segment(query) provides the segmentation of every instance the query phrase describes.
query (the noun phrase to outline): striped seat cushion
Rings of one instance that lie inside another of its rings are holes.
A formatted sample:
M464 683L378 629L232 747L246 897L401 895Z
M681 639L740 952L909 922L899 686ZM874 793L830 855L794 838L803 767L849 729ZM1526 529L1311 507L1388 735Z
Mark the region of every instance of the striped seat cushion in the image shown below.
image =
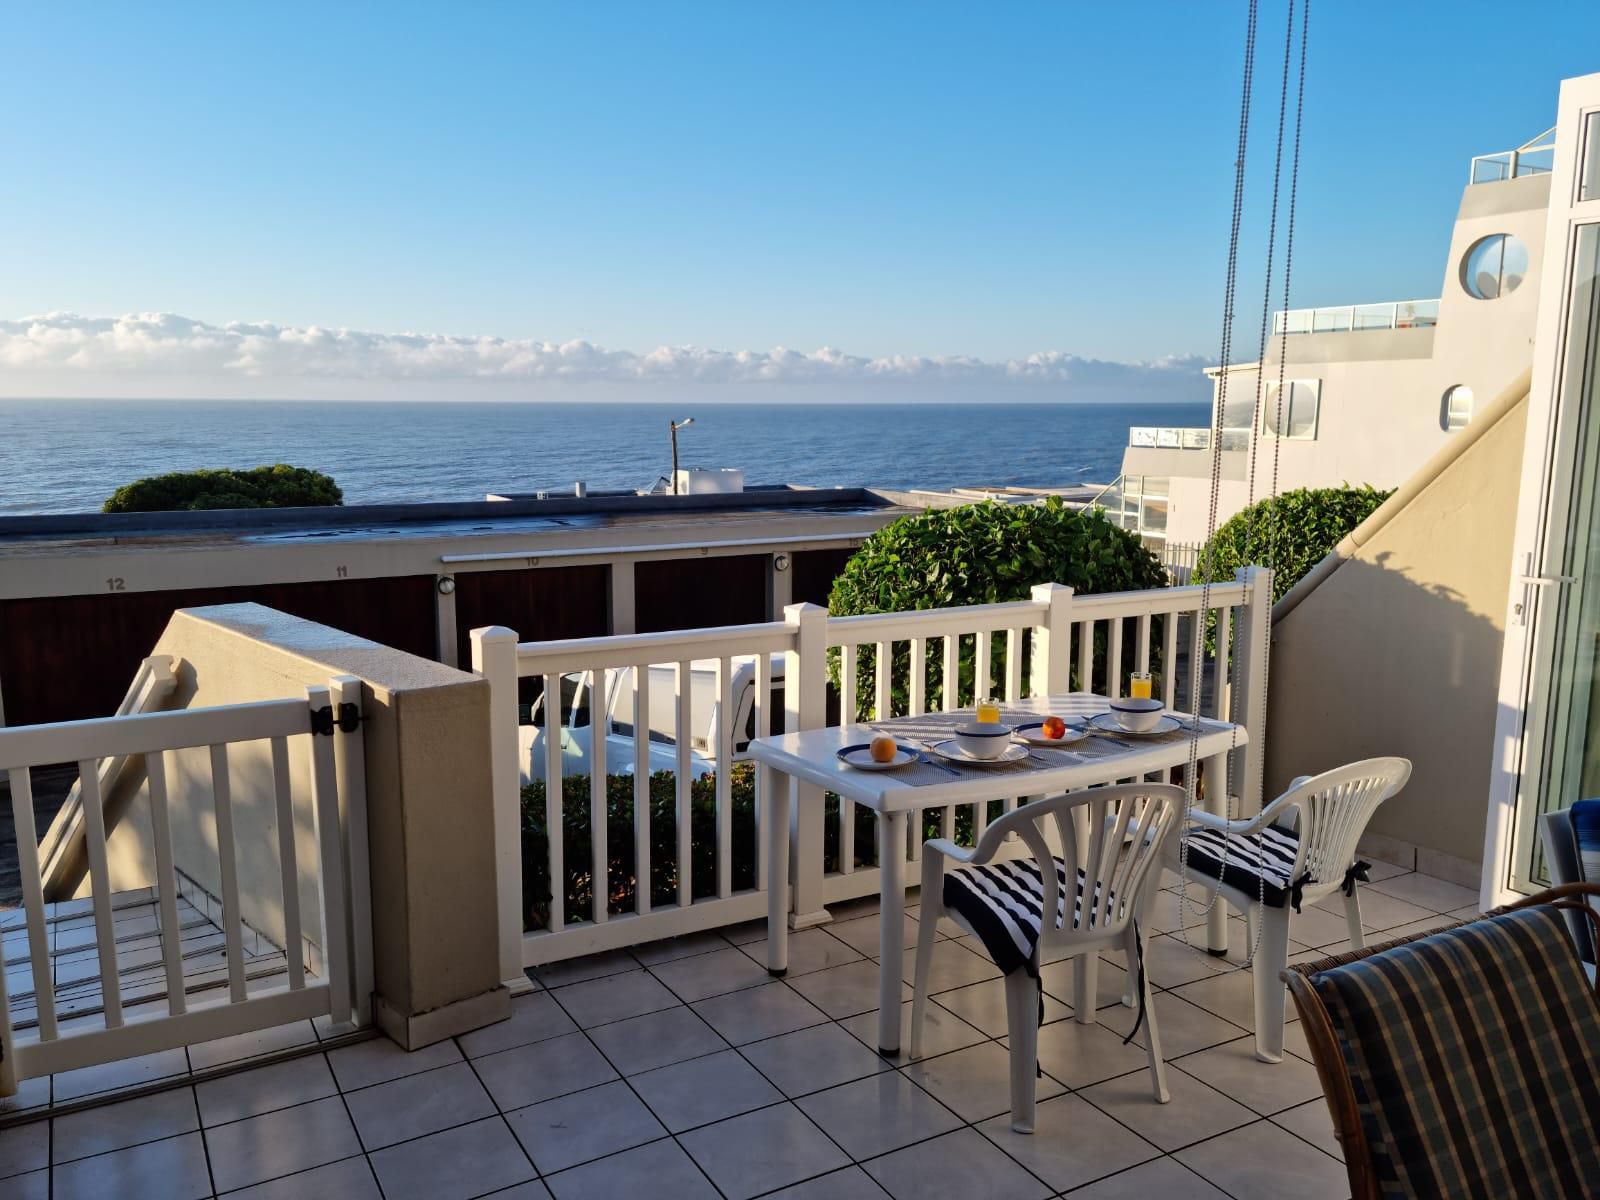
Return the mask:
M1033 963L1043 921L1043 889L1038 864L1031 856L1009 861L956 868L945 874L943 899L946 909L961 916L982 942L996 965L1006 974L1020 968L1034 974ZM1081 907L1086 874L1078 869L1072 912L1072 928L1077 929L1083 919ZM1062 912L1065 908L1067 867L1059 857L1054 859L1056 882ZM1101 896L1097 885L1091 908L1090 925Z
M1186 864L1204 878L1217 879L1220 870L1223 882L1251 896L1261 894L1265 905L1282 908L1291 897L1292 885L1291 874L1299 843L1294 830L1272 825L1256 834L1229 834L1201 826L1191 828L1187 835Z
M1588 986L1558 910L1538 906L1439 933L1310 977L1326 1007L1354 1087L1360 1117L1383 1196L1552 1198L1596 1195L1600 1185L1600 1006Z
M1569 811L1581 880L1600 883L1600 799L1583 799L1574 803Z

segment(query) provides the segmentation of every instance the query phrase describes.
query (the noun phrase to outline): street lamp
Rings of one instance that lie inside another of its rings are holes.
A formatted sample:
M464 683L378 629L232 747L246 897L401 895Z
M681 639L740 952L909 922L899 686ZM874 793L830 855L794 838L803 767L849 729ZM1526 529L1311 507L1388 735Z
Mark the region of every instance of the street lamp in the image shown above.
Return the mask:
M694 423L694 418L690 417L680 421L669 421L671 435L672 457L672 479L673 495L679 495L678 462L679 464L677 437L679 430L685 428Z

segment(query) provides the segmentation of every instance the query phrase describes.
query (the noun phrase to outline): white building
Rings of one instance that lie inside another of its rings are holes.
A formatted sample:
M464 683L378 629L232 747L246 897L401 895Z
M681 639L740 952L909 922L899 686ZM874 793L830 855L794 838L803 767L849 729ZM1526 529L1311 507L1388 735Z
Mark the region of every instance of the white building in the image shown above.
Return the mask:
M1206 541L1213 457L1221 456L1217 524L1271 492L1276 471L1277 490L1361 483L1387 489L1398 485L1530 365L1554 150L1551 130L1515 150L1473 158L1458 209L1438 298L1366 303L1276 313L1264 373L1254 361L1229 367L1222 418L1222 372L1213 368L1213 418L1209 428L1131 428L1120 477L1101 495L1106 510L1180 564L1184 549ZM1220 447L1212 451L1212 432L1221 428ZM1279 408L1280 379L1286 396Z

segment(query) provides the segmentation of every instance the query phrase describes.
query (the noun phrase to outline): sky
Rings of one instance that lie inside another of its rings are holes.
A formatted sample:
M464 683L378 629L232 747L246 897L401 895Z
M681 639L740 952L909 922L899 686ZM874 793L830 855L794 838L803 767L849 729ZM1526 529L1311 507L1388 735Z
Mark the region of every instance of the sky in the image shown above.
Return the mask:
M1201 366L1218 355L1246 9L1244 0L1102 3L587 4L5 5L0 22L0 394L578 399L583 396L757 398L995 395L1008 399L1205 399ZM1600 69L1600 4L1314 2L1312 12L1292 301L1295 307L1435 296L1470 156L1516 146L1553 122L1559 79ZM1253 358L1287 0L1263 0L1238 313Z

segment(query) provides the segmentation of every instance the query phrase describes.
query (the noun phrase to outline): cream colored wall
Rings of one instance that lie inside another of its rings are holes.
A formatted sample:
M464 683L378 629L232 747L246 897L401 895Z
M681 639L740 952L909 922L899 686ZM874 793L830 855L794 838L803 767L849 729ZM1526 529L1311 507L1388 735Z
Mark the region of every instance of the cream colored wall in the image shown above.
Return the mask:
M380 1013L400 1021L386 1026L402 1040L406 1021L470 1001L474 1016L463 1029L506 1015L499 977L487 684L476 676L251 603L182 610L174 614L155 651L182 659L172 708L304 697L306 687L345 673L362 679L375 971ZM229 750L242 912L252 926L277 941L284 931L276 813L267 743L244 743ZM169 801L178 869L220 895L208 755L202 750L169 755ZM146 886L152 877L147 798L141 786L135 795L112 797L116 827L109 846L117 887ZM295 738L289 742L302 908L308 932L319 909L307 739ZM461 1031L437 1019L429 1025L431 1038ZM482 998L498 991L498 1008Z
M1369 831L1461 864L1477 864L1481 858L1505 605L1527 404L1515 404L1383 527L1274 624L1267 746L1268 795L1281 791L1292 777L1374 755L1395 754L1411 758L1415 770L1407 789L1376 814Z
M1270 494L1275 470L1279 490L1358 484L1395 488L1454 436L1441 426L1444 393L1453 385L1470 386L1481 410L1531 363L1549 191L1548 175L1464 188L1444 264L1438 325L1431 329L1293 335L1286 339L1285 378L1322 380L1318 435L1314 440L1254 438L1256 497ZM1513 234L1528 247L1529 273L1519 288L1491 302L1472 298L1461 285L1461 260L1476 240L1495 233ZM1190 471L1205 484L1199 490L1174 478L1168 538L1185 542L1205 540L1209 501L1210 454L1191 451L1173 472ZM1253 394L1257 384L1255 369L1246 363L1230 376L1230 408L1235 397ZM1218 523L1244 504L1244 489L1225 491ZM1267 381L1277 380L1279 340L1268 342ZM1135 454L1131 448L1124 456L1124 471Z

